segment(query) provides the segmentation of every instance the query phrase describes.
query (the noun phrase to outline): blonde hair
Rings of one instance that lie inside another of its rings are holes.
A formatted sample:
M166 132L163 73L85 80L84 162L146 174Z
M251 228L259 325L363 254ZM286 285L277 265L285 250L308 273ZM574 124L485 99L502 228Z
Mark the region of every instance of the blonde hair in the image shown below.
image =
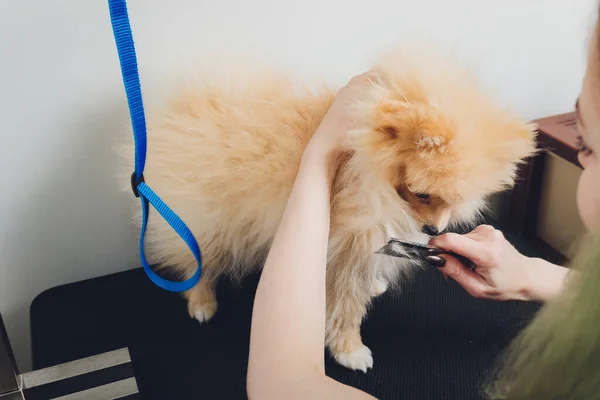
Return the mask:
M486 388L489 399L524 400L589 400L600 399L600 230L589 237L571 267L581 273L569 280L566 290L558 300L545 306L530 326L524 330L509 347L499 368L493 376L493 383ZM600 68L600 27L597 22L593 33L589 56L593 65ZM600 86L597 90L600 96Z
M510 346L499 369L494 377L494 382L488 388L488 397L492 399L523 400L580 400L600 400L600 234L596 234L590 238L572 267L582 274L573 278L561 298L545 307L534 321Z

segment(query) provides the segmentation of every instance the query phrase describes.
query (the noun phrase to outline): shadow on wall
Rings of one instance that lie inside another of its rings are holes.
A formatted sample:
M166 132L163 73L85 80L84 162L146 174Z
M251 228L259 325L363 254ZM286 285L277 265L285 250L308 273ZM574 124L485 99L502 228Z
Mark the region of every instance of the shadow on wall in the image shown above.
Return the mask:
M73 132L71 142L57 144L61 154L53 159L52 165L47 165L42 175L34 178L35 187L31 188L31 195L12 209L19 212L7 216L8 226L3 227L7 233L6 246L2 257L7 266L0 271L0 292L5 303L1 305L8 332L21 370L26 371L30 369L29 318L29 307L33 299L44 290L62 283L80 280L116 271L134 268L139 265L137 250L137 230L130 221L131 207L135 204L122 192L116 176L118 163L115 147L118 139L130 133L126 130L128 122L127 106L122 102L103 103L94 98L94 106L90 108L88 115L74 116L68 123L68 129ZM108 107L96 106L98 104L112 104ZM28 149L23 149L23 157L27 156ZM34 149L41 153L48 149ZM123 104L118 109L114 104Z

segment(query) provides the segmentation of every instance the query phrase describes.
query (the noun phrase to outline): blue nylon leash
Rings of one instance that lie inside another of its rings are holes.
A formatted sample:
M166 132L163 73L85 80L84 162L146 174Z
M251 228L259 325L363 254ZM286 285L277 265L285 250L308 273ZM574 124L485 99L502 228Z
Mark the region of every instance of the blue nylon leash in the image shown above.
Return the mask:
M163 289L173 292L182 292L190 289L199 281L201 274L201 252L193 235L185 224L150 188L145 182L143 173L145 165L147 144L146 140L146 124L135 50L127 9L126 0L108 0L111 22L118 53L125 90L129 107L135 146L135 170L131 177L132 190L135 196L140 198L142 210L142 222L139 245L140 257L143 268L151 281ZM197 261L197 270L191 278L183 281L171 281L159 276L148 264L144 252L144 239L149 216L149 208L151 204L185 242Z

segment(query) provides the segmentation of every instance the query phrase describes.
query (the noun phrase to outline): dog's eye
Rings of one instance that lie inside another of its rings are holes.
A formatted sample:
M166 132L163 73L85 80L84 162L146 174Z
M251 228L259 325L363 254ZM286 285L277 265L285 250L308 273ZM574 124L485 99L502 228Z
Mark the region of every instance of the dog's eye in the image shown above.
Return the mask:
M416 193L415 196L424 201L426 201L430 200L430 196L429 194L421 193Z

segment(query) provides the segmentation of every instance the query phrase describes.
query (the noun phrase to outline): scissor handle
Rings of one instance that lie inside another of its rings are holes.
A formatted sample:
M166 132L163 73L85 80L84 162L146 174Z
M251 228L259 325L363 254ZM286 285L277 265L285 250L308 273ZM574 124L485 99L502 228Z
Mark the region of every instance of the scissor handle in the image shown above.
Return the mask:
M436 248L429 248L432 250L428 251L428 255L435 256L444 254L449 255L455 258L464 265L471 270L473 270L477 267L475 263L467 257L457 254L454 252Z

